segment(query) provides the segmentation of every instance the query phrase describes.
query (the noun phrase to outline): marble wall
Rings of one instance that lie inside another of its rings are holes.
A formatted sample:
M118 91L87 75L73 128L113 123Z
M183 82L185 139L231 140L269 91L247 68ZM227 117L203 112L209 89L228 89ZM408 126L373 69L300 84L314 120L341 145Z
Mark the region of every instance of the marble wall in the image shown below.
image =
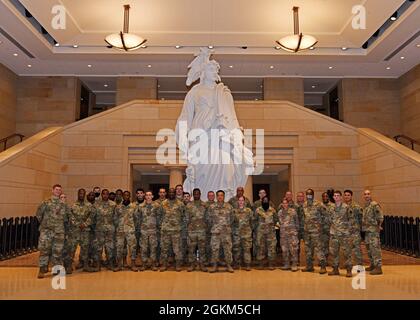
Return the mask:
M281 100L290 101L299 105L304 105L304 83L303 78L265 78L263 87L264 89L264 100Z
M116 106L128 102L132 100L141 99L157 99L157 78L132 77L118 77L117 81Z
M420 64L416 67L406 74L400 78L400 83L401 119L401 133L418 141L420 141ZM420 152L420 147L418 145L416 150Z
M16 133L16 121L17 83L17 77L14 73L0 63L0 139L1 139L10 135Z

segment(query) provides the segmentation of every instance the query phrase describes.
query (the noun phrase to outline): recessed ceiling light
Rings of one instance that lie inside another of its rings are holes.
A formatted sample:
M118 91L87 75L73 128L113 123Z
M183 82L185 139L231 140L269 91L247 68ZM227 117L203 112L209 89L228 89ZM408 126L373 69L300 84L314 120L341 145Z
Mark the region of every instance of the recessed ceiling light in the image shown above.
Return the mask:
M176 49L180 49L182 47L180 45L176 45L175 47Z
M153 66L150 64L146 66L149 68L151 68Z
M388 66L388 67L385 68L388 70L390 70L392 68Z
M270 69L274 69L274 66L272 65L271 64Z
M282 48L280 46L276 46L274 47L276 50L280 50Z
M162 85L157 85L158 88L162 87L160 86Z
M18 53L16 53L12 54L16 57L18 56Z
M143 49L147 48L147 45L142 45L139 47Z
M33 66L30 64L26 65L30 68Z
M391 16L390 20L392 21L396 21L398 17L398 12L396 12Z
M420 48L420 44L417 44L416 47L419 48Z
M209 49L213 49L215 47L213 45L209 45L208 47Z
M331 71L334 67L333 66L329 66L329 68Z
M315 49L315 47L311 47L308 49L313 50Z
M255 97L255 101L258 101L260 99L256 98Z
M108 84L104 84L104 87L108 87Z
M316 85L312 85L312 88L315 89L316 87Z
M56 42L55 47L59 47L60 45L61 44L57 43Z
M72 48L76 48L80 47L76 44L72 46L74 47Z
M349 50L347 49L349 48L345 47L340 48L344 51Z
M232 69L232 68L235 66L231 65L228 67Z
M88 64L88 67L91 68L93 66L90 64Z
M406 58L403 56L401 56L400 59L403 60Z

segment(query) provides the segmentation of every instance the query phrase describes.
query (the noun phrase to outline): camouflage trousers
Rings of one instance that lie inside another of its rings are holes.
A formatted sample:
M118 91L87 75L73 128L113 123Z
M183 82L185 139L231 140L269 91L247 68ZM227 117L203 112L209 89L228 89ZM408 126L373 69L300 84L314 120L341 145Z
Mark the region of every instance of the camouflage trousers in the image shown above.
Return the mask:
M206 233L204 232L190 232L188 235L188 263L192 264L196 259L196 254L195 256L196 249L198 249L199 257L199 261L202 265L203 264L207 262L206 247Z
M352 238L353 246L352 251L355 261L355 265L363 265L363 258L361 248L361 235L359 231L357 231L353 233Z
M116 245L117 259L120 261L124 256L124 247L126 247L127 251L127 255L128 253L128 249L130 253L132 261L136 260L137 254L137 243L134 230L131 232L121 232L116 234Z
M64 262L65 266L71 266L73 262L78 244L80 247L79 261L84 263L88 263L88 253L90 241L90 231L75 230L70 232L67 236L65 241L64 252Z
M40 233L38 245L38 249L40 253L39 258L39 267L48 267L49 262L51 262L52 266L63 265L63 253L65 238L65 233L57 233L53 230L43 229L45 230L40 230ZM49 260L51 256L51 261Z
M272 261L275 259L276 255L276 243L277 241L275 231L274 229L272 232L258 232L256 233L257 253L257 260L260 261L264 259L266 255L268 259L268 260Z
M161 234L161 262L163 263L167 263L170 249L172 248L172 249L174 253L176 262L179 263L182 261L181 244L181 232L179 231L162 231Z
M321 265L326 265L326 261L324 253L321 246L320 235L318 232L305 232L304 236L304 240L306 260L306 267L309 268L313 268L313 262L315 253L316 255L318 260Z
M351 236L347 235L340 235L332 234L330 241L330 255L332 259L332 267L337 268L339 267L340 253L340 248L342 248L344 255L344 263L346 268L352 268L351 253L352 255L352 241Z
M368 230L365 234L365 242L367 249L371 265L377 266L378 267L382 267L382 258L380 240L380 236L378 232L368 232Z
M220 257L220 247L222 247L225 259L226 264L230 265L232 262L232 237L230 233L212 233L211 238L211 250L212 252L211 257L211 264L215 264L219 261Z
M241 255L242 253L244 263L246 264L250 264L251 262L252 237L245 237L238 235L234 235L233 238L233 253L234 261L237 265L241 263Z
M328 260L329 251L330 243L330 235L329 228L323 228L321 232L320 237L321 247L325 258L327 262Z
M188 258L188 256L187 252L189 247L188 242L188 231L185 229L184 228L181 232L181 254L182 258L181 258L183 262L187 262Z
M149 256L148 254L150 249L150 262L153 264L157 262L157 254L158 242L157 233L155 232L142 232L140 236L141 254L142 263L145 264L148 260Z
M103 255L103 251L105 251L106 259L109 263L114 257L114 233L111 229L110 231L97 231L96 234L96 255L95 260L97 261L101 261Z
M282 261L283 265L288 266L290 265L290 260L292 263L292 265L297 265L298 261L298 250L300 242L297 231L293 231L281 229L280 234L281 234L280 238L280 242L282 253Z

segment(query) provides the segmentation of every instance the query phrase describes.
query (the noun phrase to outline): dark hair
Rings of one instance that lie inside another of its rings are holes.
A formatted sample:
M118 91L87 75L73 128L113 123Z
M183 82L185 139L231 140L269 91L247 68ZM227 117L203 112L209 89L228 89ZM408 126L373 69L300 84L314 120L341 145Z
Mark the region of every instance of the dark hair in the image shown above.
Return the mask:
M223 193L225 196L225 192L222 190L218 190L216 193L216 194Z
M115 193L119 191L122 192L124 191L121 189L117 189L115 192Z
M102 189L98 186L97 186L92 189Z
M116 194L115 192L111 192L110 191L109 196L113 195L117 195ZM102 193L104 191L103 189ZM106 190L106 189L105 188L105 190Z
M52 189L55 189L57 187L61 188L63 187L59 184L54 184L56 185L53 185Z
M341 197L342 195L341 191L337 190L336 191L335 189L334 194L339 194Z
M188 192L183 192L183 195L190 195L190 193Z
M267 191L263 188L261 188L261 190L260 188L258 192L263 191L267 193Z
M145 192L143 188L139 188L136 190L136 194L138 192L143 192L144 193Z
M109 192L109 190L107 189L102 189L102 192L100 193Z
M241 199L242 197L245 202L245 196L240 196L237 200Z
M193 193L197 191L201 194L201 190L198 188L194 188L193 191ZM209 192L211 192L210 190Z
M314 194L314 190L310 188L309 187L306 191L306 192L311 191L312 194Z
M130 196L131 194L131 192L127 190L123 192L123 194L128 193Z
M353 197L353 193L352 190L347 189L343 191L345 192L343 193L350 193Z
M79 190L78 188L78 192L83 191L86 193L86 190L84 188L80 188Z

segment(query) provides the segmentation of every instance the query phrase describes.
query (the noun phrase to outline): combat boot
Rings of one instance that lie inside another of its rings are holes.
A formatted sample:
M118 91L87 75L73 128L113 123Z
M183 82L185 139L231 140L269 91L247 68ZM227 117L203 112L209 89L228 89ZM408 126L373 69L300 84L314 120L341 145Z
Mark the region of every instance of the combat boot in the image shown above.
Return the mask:
M166 271L167 269L167 262L165 262L167 261L163 262L162 266L161 266L159 271L162 272Z
M156 262L152 262L151 269L153 271L158 271L157 264Z
M142 263L139 268L138 270L142 272L146 270L144 263Z
M232 273L234 273L234 270L230 264L226 264L226 268L227 272Z
M182 266L182 262L180 261L176 261L176 263L175 268L176 272L180 272L182 271L182 267L180 266Z
M122 271L123 269L123 264L122 260L117 259L116 263L113 270L115 272Z
M213 263L215 264L212 264L210 268L207 270L211 273L213 273L217 272L217 263Z
M322 263L321 268L319 273L322 274L326 274L327 272L325 264L323 264Z
M204 264L200 263L199 268L202 272L207 272L208 271Z
M365 270L369 272L369 271L373 271L375 268L375 267L372 263L370 266L365 269Z
M48 271L46 267L40 267L39 272L37 277L39 278L37 279L43 279L45 277L45 273L49 272Z
M293 272L297 272L298 270L298 268L296 264L292 264L291 271Z
M258 261L257 264L257 269L259 270L263 270L264 269L263 262L262 261Z
M245 266L245 270L247 271L251 271L251 267L250 264L246 264Z
M279 268L282 270L290 270L290 266L287 264L284 265Z
M275 270L274 262L273 261L269 261L268 264L268 269L271 271Z
M128 268L129 266L127 261L127 257L126 255L123 259L123 268Z
M338 267L333 267L333 270L327 274L330 276L336 276L340 275Z
M308 266L306 267L300 271L304 272L314 272L314 270L313 266L309 267Z
M113 261L110 259L109 259L107 264L106 267L108 270L113 270L114 266Z
M235 270L239 270L240 268L240 264L238 263L234 263L233 266L234 271Z
M381 266L379 266L375 267L371 272L370 270L370 275L379 275L383 274L383 272Z
M134 272L138 272L138 269L135 263L135 259L132 259L131 264L131 270Z
M347 270L346 277L352 277L352 268L350 267L349 269L349 267L345 270Z

